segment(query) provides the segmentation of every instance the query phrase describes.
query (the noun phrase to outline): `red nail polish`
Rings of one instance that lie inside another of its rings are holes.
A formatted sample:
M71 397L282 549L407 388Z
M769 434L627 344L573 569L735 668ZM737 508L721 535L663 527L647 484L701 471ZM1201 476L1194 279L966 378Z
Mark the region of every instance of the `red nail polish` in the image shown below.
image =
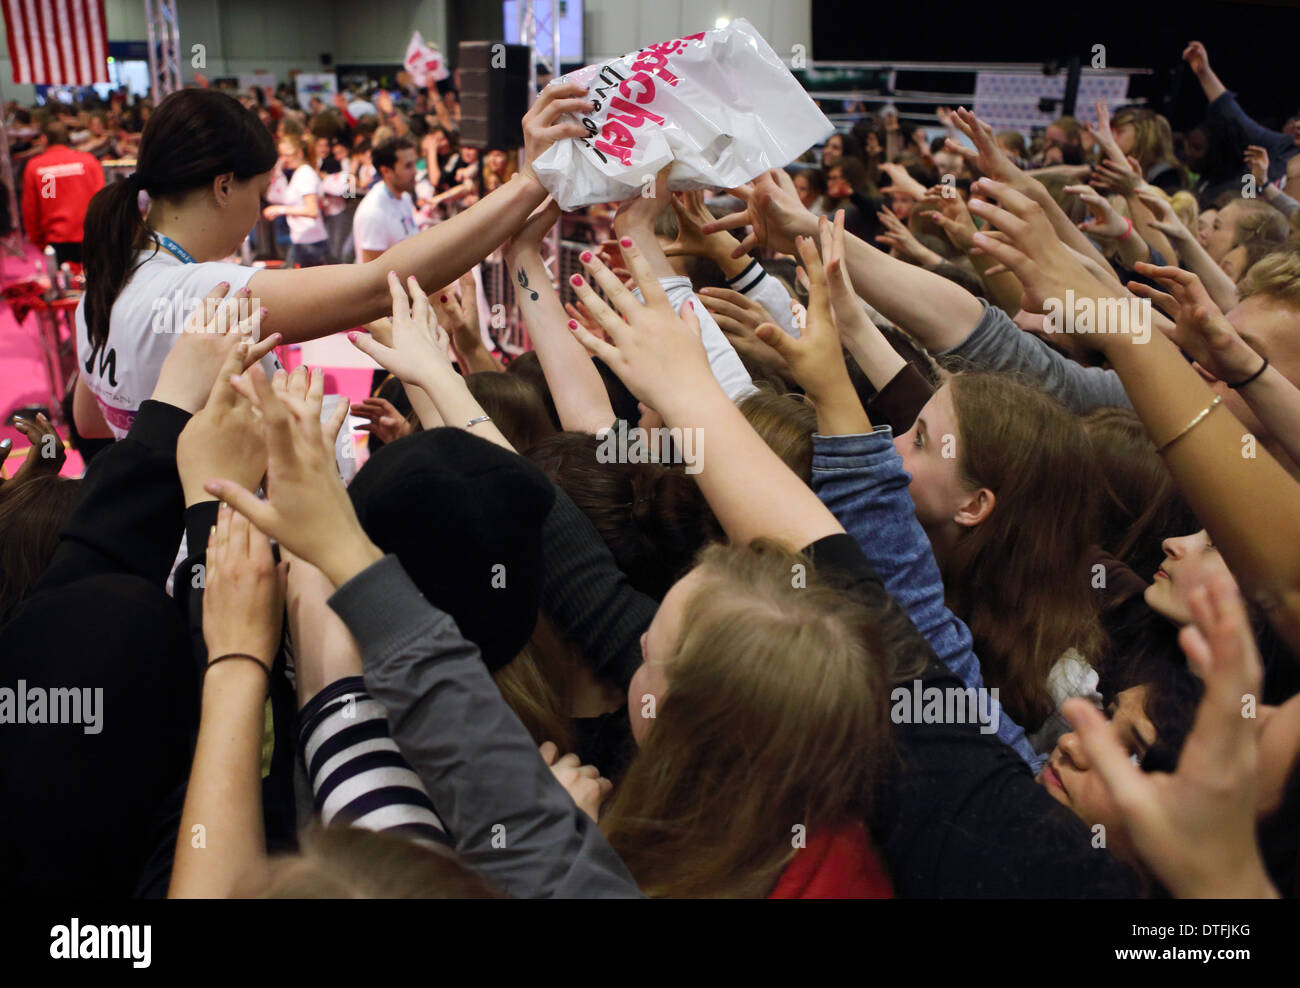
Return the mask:
M695 309L695 305L693 300L688 300L688 304L693 311Z
M440 302L444 304L448 302L448 296L444 294L440 296Z
M583 284L583 280L580 275L574 274L571 278L571 284L575 287L579 287Z
M578 323L574 320L568 320L568 327L572 330L577 330L579 327Z
M580 256L580 260L584 263L590 263L593 258L592 252L588 251L583 251Z
M620 241L620 245L625 248L629 248L633 246L631 238L624 237Z
M348 341L355 343L360 335L358 331L352 331L347 334Z

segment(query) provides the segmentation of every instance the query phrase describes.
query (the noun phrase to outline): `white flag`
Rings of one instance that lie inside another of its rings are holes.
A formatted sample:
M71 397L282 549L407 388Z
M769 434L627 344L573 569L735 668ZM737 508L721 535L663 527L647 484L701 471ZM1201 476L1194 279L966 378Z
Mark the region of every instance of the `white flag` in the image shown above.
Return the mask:
M408 46L404 61L405 68L411 74L416 85L422 88L448 77L449 73L441 54L436 48L425 43L418 29L413 34Z

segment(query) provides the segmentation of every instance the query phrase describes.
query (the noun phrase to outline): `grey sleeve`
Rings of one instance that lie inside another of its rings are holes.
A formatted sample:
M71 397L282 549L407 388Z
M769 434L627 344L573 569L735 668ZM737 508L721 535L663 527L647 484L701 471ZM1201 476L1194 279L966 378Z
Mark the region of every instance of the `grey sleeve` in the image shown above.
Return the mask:
M466 641L450 616L434 608L416 589L395 556L386 556L337 589L328 602L346 624L362 650L366 688L386 709L392 737L420 778L463 859L509 895L532 898L604 898L640 896L636 883L592 820L579 809L542 759L531 737L505 703L480 658L478 647Z
M1023 331L999 308L985 304L985 311L970 334L957 346L936 354L935 358L959 357L982 369L1022 373L1036 382L1074 412L1082 413L1098 407L1111 406L1130 408L1131 404L1118 376L1112 370L1083 366L1057 352L1032 335Z
M1264 194L1265 201L1289 217L1300 209L1300 202L1274 186L1274 191L1270 194Z

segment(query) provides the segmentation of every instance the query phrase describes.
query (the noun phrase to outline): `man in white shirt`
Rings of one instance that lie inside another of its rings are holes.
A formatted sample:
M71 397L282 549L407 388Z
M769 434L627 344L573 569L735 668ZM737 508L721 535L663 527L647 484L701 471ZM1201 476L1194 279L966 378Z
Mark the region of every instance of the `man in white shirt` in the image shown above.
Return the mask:
M371 151L371 161L381 178L368 192L357 209L354 217L353 234L357 261L362 264L373 259L418 230L412 194L416 183L416 150L409 138L393 137L382 142Z

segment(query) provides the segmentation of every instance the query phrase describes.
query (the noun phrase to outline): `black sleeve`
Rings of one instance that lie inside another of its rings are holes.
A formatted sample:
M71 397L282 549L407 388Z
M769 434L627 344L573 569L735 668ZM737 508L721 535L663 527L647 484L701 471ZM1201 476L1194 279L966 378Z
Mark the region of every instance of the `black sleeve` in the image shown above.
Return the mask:
M176 442L191 413L149 399L143 403L127 436L97 456L88 470L78 507L62 535L51 562L32 592L58 587L87 576L112 573L136 575L159 587L164 585L181 541L184 498L176 463Z

